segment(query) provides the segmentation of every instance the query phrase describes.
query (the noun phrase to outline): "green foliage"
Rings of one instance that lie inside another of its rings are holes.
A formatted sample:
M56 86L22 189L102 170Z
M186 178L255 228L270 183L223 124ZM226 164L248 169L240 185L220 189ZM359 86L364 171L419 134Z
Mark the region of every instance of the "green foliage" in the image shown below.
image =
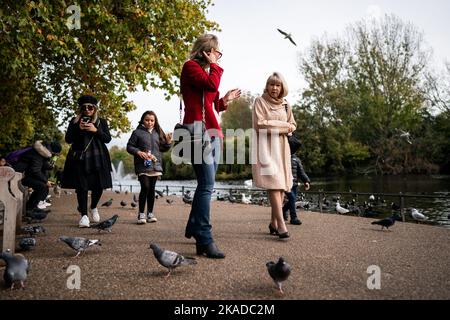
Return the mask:
M114 146L109 150L111 161L116 169L121 161L123 162L124 174L134 174L134 157L127 152L125 148L121 148L117 146Z
M230 103L226 112L222 114L222 121L221 126L224 132L228 129L241 129L245 130L251 128L252 128L252 106L255 99L256 98L249 93L246 93L236 100Z
M143 0L114 1L110 0L84 1L80 3L81 14L80 18L81 28L70 30L66 24L71 15L65 11L73 3L60 0L46 0L26 1L4 0L0 12L0 26L2 35L0 42L0 115L7 124L0 130L0 149L13 149L32 140L35 134L45 133L50 128L54 129L71 118L77 107L76 100L82 93L92 93L100 99L100 112L109 122L111 128L118 133L128 131L131 127L126 113L136 108L133 103L124 103L126 91L134 92L140 85L145 91L152 87L164 89L168 96L178 92L179 73L193 42L197 36L210 30L218 30L217 24L206 19L207 8L212 4L212 0L171 0L167 1Z

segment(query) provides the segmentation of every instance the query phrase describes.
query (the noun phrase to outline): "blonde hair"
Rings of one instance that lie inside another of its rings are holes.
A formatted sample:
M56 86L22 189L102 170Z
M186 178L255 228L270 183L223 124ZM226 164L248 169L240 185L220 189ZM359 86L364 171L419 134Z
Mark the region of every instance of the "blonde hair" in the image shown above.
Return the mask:
M218 49L219 43L217 36L216 36L212 34L205 34L198 37L194 44L190 54L190 59L198 61L202 66L207 66L208 62L204 56L203 51L208 52L210 52L212 48L217 49Z
M282 90L281 88L280 96L277 98L283 98L287 96L289 92L288 86L286 81L282 75L278 72L275 72L271 75L270 75L266 82L266 85L264 91L266 93L268 92L268 88L269 84L273 83L277 84L281 84Z

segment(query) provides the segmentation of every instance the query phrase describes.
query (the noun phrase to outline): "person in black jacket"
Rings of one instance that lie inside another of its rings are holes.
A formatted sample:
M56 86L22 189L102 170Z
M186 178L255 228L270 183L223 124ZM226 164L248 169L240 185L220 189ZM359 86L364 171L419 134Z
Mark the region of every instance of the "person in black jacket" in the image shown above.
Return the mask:
M311 181L305 172L303 167L301 161L295 153L297 152L301 145L300 141L295 138L293 139L289 139L289 144L291 155L291 161L293 180L293 186L290 192L285 193L288 200L283 207L283 215L286 222L288 219L288 211L290 211L290 223L294 225L301 225L302 223L297 216L295 203L297 198L298 186L300 180L304 183L306 192L310 189L310 185Z
M13 166L15 170L24 173L24 177L22 180L22 184L33 189L33 190L26 204L26 211L28 216L33 211L39 211L38 206L39 202L43 201L47 198L51 184L48 180L50 171L54 168L54 162L52 159L60 153L62 149L60 143L56 141L51 143L39 141L36 141L30 150L21 155L19 162Z
M79 109L79 114L70 121L65 137L66 142L72 145L67 155L61 182L61 188L76 189L78 205L78 210L81 215L81 219L79 222L79 228L86 228L90 227L90 221L88 215L88 192L91 191L91 202L90 209L93 222L100 222L100 217L97 206L104 189L112 188L112 176L111 178L112 167L109 152L106 146L112 139L109 130L108 124L106 120L98 116L97 99L90 95L83 95L78 99Z
M158 177L162 176L163 169L161 160L161 152L169 151L172 140L171 136L164 133L159 124L156 114L152 111L145 111L142 116L138 126L133 132L127 144L127 152L134 156L134 161L135 171L141 186L141 190L139 196L139 203L138 224L142 224L156 222L157 220L153 212L155 195L155 187ZM147 202L147 215L145 212L145 205Z

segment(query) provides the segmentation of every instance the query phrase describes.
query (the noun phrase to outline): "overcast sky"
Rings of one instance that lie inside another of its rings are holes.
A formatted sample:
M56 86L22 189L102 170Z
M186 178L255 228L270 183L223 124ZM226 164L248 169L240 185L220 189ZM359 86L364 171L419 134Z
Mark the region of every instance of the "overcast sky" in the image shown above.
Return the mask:
M298 70L299 54L308 47L312 39L320 37L326 33L330 35L342 35L348 25L367 17L377 18L387 14L395 14L405 21L411 22L424 34L426 43L434 50L434 65L442 67L444 60L450 60L450 0L430 0L426 1L414 0L286 0L271 1L267 0L216 0L215 5L210 8L207 18L218 22L222 31L218 35L223 56L220 63L224 70L220 88L222 95L228 90L238 87L253 94L261 94L267 78L273 71L281 72L287 80L290 91L288 99L292 104L299 100L298 92L303 83ZM138 92L129 96L139 107L128 115L134 129L143 112L150 110L155 111L164 130L171 131L179 119L178 100L175 98L170 101L165 100L162 92L152 90L148 92ZM125 146L131 132L111 141L109 147L116 145ZM277 28L290 32L298 46L296 47L278 33Z

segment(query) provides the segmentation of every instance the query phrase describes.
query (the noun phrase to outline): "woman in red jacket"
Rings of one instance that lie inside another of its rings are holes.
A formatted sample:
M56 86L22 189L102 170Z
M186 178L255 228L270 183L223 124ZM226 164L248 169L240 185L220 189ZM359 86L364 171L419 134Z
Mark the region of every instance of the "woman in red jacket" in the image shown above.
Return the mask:
M217 247L211 234L210 213L210 203L215 181L215 176L219 161L223 135L219 122L219 112L226 110L229 102L240 97L241 91L237 89L231 90L221 99L218 91L223 70L218 64L218 60L223 56L219 50L218 38L214 35L207 34L199 37L194 44L188 61L184 64L181 75L181 91L185 106L185 113L183 124L188 125L204 121L206 130L211 143L212 152L209 158L206 154L198 161L192 161L197 180L197 186L185 232L187 238L195 237L196 243L196 250L198 255L205 255L209 258L224 258L225 256Z

